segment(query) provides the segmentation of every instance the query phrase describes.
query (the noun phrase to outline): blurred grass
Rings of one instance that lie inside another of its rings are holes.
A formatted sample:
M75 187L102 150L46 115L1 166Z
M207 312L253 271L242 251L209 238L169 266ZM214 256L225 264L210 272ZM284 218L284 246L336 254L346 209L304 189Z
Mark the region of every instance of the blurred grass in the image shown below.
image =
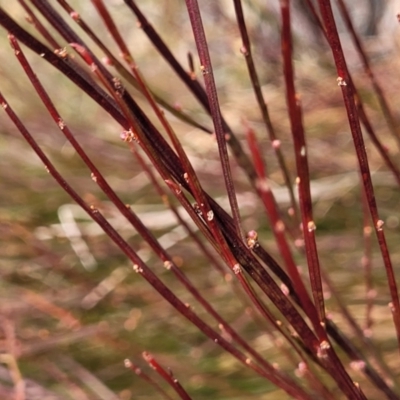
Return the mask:
M246 371L185 321L134 273L114 245L87 220L80 217L73 207L67 208L76 217L89 253L95 261L86 270L61 229L58 209L70 205L70 200L56 184L2 113L0 119L0 223L1 305L2 351L9 351L10 339L4 326L10 327L21 374L54 393L54 398L77 399L115 398L104 388L87 383L73 366L75 361L111 390L119 399L155 399L154 390L123 367L126 356L144 367L140 355L143 349L153 353L162 364L171 368L175 375L195 399L287 399L285 394ZM294 62L304 109L312 179L319 192L315 204L318 244L323 268L328 271L342 299L362 326L365 312L365 297L361 266L362 246L362 216L358 183L340 186L335 191L321 178L349 175L357 168L348 127L339 92L334 90L336 78L326 49L310 48L299 39L300 47ZM152 212L153 231L158 237L171 231L174 225L157 228L159 202L151 186L119 139L120 129L106 114L49 66L27 52L32 63L66 121L90 156L124 201L145 213ZM232 24L233 16L224 2L213 10L212 2L206 5L205 16L223 112L244 143L240 118L248 118L258 131L270 174L278 193L282 178L264 134L239 50L240 42ZM1 89L56 165L79 192L101 206L109 218L116 217L116 212L104 199L84 166L50 120L16 62L2 30L0 38L0 59ZM228 321L270 360L275 360L284 370L287 362L260 327L255 324L229 286L216 272L212 271L191 242L183 238L169 250L177 262ZM196 118L211 123L150 47L122 2L109 1L110 8L123 31L148 82L172 103L178 102ZM178 3L147 0L144 4L148 17L185 66L186 51L195 51L185 13ZM270 64L262 52L255 52L272 118L293 171L289 126L285 107L278 47L271 49ZM383 171L375 181L379 206L387 227L389 245L395 267L399 264L400 196L393 180L366 137L372 171ZM171 118L174 127L197 168L205 188L215 196L223 195L220 175L215 167L218 157L215 141ZM399 361L394 355L396 344L390 313L386 305L389 301L382 261L374 251L373 274L377 295L374 311L373 340L399 376ZM244 206L244 227L258 231L262 242L279 259L261 204L251 194L243 173L233 165L237 186L249 204ZM398 50L399 37L392 37L393 49L374 58L375 67L394 110L399 109ZM399 154L388 133L366 77L355 60L350 66L366 103L367 112L392 154ZM187 294L149 253L147 247L135 233L121 226L121 231L148 259L148 263L183 300L192 301ZM91 309L82 308L82 301L105 280L116 286ZM98 33L103 29L89 3L72 2ZM334 301L327 300L327 305L335 320L347 331ZM266 40L256 25L256 14L249 13L255 38ZM277 23L272 13L264 11L263 18L275 28ZM0 376L3 387L12 387L10 376ZM21 22L24 15L12 4L12 11ZM120 283L111 283L118 274L125 277ZM196 305L194 309L207 320L208 316ZM298 255L298 263L305 268L305 260ZM255 9L263 9L261 3L256 2ZM368 387L360 374L356 378ZM103 39L114 48L108 36ZM356 59L350 48L349 59ZM4 0L0 5L10 7Z

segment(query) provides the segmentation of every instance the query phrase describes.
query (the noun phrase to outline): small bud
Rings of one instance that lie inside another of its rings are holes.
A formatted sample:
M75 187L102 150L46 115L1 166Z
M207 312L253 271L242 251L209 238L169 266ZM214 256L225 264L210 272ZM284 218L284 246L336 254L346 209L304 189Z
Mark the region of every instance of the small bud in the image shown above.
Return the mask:
M61 130L63 130L65 127L65 122L60 118L58 121L58 125Z
M309 232L315 231L316 230L316 226L314 222L315 221L309 221L307 225L308 231Z
M382 220L378 220L376 223L376 228L378 231L382 231L383 229L384 221Z
M142 273L143 271L143 270L138 264L134 264L133 266L133 270L137 273Z
M252 231L249 231L246 238L247 246L251 249L252 249L257 246L258 246L258 235L256 231L254 230L250 230Z
M124 88L123 87L121 83L121 80L119 78L115 77L112 79L114 87L116 90L120 90Z
M54 54L55 54L61 58L65 59L67 57L68 53L67 54L67 50L64 46L64 48L56 49L54 50Z
M331 347L330 343L326 340L322 340L324 341L320 342L319 347L317 353L318 358L324 358L327 356L326 351Z
M176 102L173 104L173 108L178 111L182 111L183 109L182 104L178 103L180 102Z
M195 204L194 202L193 207L197 215L201 216L202 214L202 212L200 207L196 202Z
M307 371L307 366L305 362L300 362L298 365L298 367L295 372L296 376L300 378L304 376Z
M164 267L168 270L170 270L171 269L173 265L171 261L167 260L165 261L164 262Z
M244 46L243 45L240 49L240 51L244 56L248 56L249 54L248 49Z
M288 296L290 292L288 288L285 284L282 283L280 286L281 290L285 296Z
M125 142L129 143L133 141L136 142L138 142L138 138L137 134L132 131L132 129L128 129L130 130L124 131L120 134L121 141L122 140Z
M240 273L241 272L241 268L240 264L235 264L233 267L233 271L236 275Z
M110 58L105 56L105 57L102 58L102 63L105 65L109 66L113 66L113 63L111 59Z
M209 72L203 64L202 66L201 64L200 69L203 75L205 75L209 74Z
M70 17L75 21L79 21L80 17L79 13L75 11L71 11L70 13Z
M276 139L272 141L272 146L275 150L279 149L281 145L281 141Z

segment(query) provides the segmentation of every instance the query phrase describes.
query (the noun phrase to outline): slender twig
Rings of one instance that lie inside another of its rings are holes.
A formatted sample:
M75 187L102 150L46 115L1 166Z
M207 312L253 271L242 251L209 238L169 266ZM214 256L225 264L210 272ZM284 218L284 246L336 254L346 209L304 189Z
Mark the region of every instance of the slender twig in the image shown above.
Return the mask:
M295 151L296 163L298 175L297 182L299 189L299 201L302 220L302 226L305 243L305 247L313 296L320 322L321 327L325 326L325 309L323 295L321 274L315 238L315 232L316 226L312 217L312 206L309 179L309 174L304 131L302 123L302 119L300 102L295 90L294 79L294 73L292 63L292 51L291 30L289 0L280 0L282 20L282 49L284 64L284 71L288 106ZM344 369L342 364L333 351L332 353L329 368L335 368L337 373L337 382L341 389L347 396L362 399L365 397L360 388L356 387ZM329 348L331 347L324 329L318 329L318 333L321 341L325 343Z
M61 47L58 43L48 31L45 27L36 16L24 0L18 0L22 6L29 16L29 20L41 35L46 39L50 46L51 46L55 49L60 49Z
M380 155L387 166L392 172L400 188L400 169L395 163L390 155L389 149L384 145L382 143L380 139L375 132L368 117L366 113L360 96L351 77L349 75L350 83L353 87L354 93L354 99L357 107L359 118L371 140Z
M284 261L295 290L299 297L304 309L314 326L314 329L319 329L320 322L317 317L315 306L311 301L299 272L287 240L285 234L285 224L281 219L277 205L270 187L268 183L267 178L259 149L254 132L251 128L247 128L247 137L250 150L252 154L256 170L259 177L260 184L258 186L263 203L270 221L271 226L282 257Z
M184 69L176 59L168 47L140 10L139 8L133 0L124 0L128 7L134 12L138 19L141 27L155 47L179 77L208 113L211 115L211 107L206 92L195 77L193 73L185 71ZM254 188L255 186L256 174L253 166L250 160L244 151L239 141L234 133L223 117L222 119L223 131L230 136L228 141L227 141L237 162L245 172Z
M332 11L330 2L319 0L319 5L334 59L337 71L338 77L337 81L342 91L343 98L347 113L350 127L359 164L359 166L370 212L386 271L389 289L392 301L389 305L392 312L399 348L400 351L400 307L398 291L396 280L389 252L383 227L384 222L380 219L374 193L368 161L357 112L357 108L355 103L353 85L348 84L350 79L343 51Z
M354 345L337 327L332 320L328 319L326 325L329 334L333 339L345 352L349 356L351 360L358 362L362 361L363 367L359 369L361 369L370 379L374 384L374 386L384 393L388 399L393 400L398 400L399 396L395 393L393 389L389 383L367 362L365 362L365 358L362 354Z
M380 139L376 133L364 108L361 96L358 92L351 75L349 71L347 71L349 78L347 84L352 86L355 102L357 106L358 114L360 121L364 127L372 142L375 147L380 155L387 166L392 172L399 186L400 186L400 170L396 164L391 158L389 153L389 149L384 145L382 143ZM314 17L315 21L323 33L323 34L329 44L329 39L327 34L311 0L305 0L309 9ZM382 91L382 95L384 99L384 96ZM378 98L380 96L377 92Z
M288 190L290 199L290 203L293 213L295 224L299 224L300 219L297 202L295 198L292 181L281 147L281 143L277 136L269 114L268 108L261 89L261 86L257 72L252 53L251 45L244 17L242 5L242 0L234 0L234 4L237 21L242 41L241 53L244 55L251 82L257 102L259 108L273 148L276 154L280 168L282 172L286 186Z
M57 0L62 7L68 12L71 17L95 43L104 53L107 58L107 63L115 68L121 76L135 88L139 89L138 83L135 79L107 47L104 42L99 37L89 26L85 21L82 16L69 5L66 0ZM153 92L152 95L155 99L157 103L181 120L193 126L206 132L211 133L211 129L198 122L188 115L184 113L175 106L171 104L160 96Z
M315 231L316 227L312 213L312 204L310 186L310 179L304 130L302 122L302 117L299 97L296 92L294 81L294 72L292 62L292 50L291 29L289 5L289 1L281 0L282 28L282 48L287 101L291 127L294 144L297 172L298 176L297 181L303 233L311 286L315 304L320 322L323 324L325 320L325 310L319 261L315 238Z
M384 392L390 392L389 398L393 398L393 391L389 390L387 385L382 385L383 378L390 382L390 381L397 385L396 381L397 379L381 356L372 342L354 318L350 313L344 302L340 297L329 276L327 273L323 273L324 283L335 298L342 315L354 333L354 336L363 342L363 349L365 349L369 352L369 356L362 355L357 349L357 357L351 351L348 355L354 364L358 364L360 370L364 371L366 375L375 380L376 376L372 371L371 364L375 364L379 366L381 376L379 379L379 384L376 385Z
M390 108L383 91L374 73L362 43L355 29L346 5L343 0L336 0L342 17L344 21L363 64L364 70L369 78L374 89L383 114L391 133L397 142L398 147L400 147L400 126L399 121L396 120Z
M179 382L174 376L171 370L167 372L160 364L151 354L147 352L143 352L142 355L144 359L150 366L152 368L174 389L181 399L186 400L191 400L191 397L187 393Z
M146 173L163 202L171 211L175 216L177 220L178 224L184 228L191 239L196 243L200 250L217 270L218 270L221 275L225 277L227 270L225 266L222 261L213 254L206 246L203 242L196 234L185 220L178 211L174 204L170 201L165 191L159 183L156 177L150 168L148 167L143 158L133 145L131 149L142 168ZM174 186L173 190L179 192L179 187Z
M168 400L173 400L156 381L143 371L140 367L136 365L129 359L125 359L124 362L125 367L130 369L138 376L142 379L147 382L159 392L162 396Z
M109 31L119 47L123 57L130 67L132 73L135 77L141 90L157 116L172 142L185 171L184 177L187 182L196 201L202 213L204 220L209 227L215 238L222 248L226 247L224 238L213 217L213 212L202 188L200 182L190 161L175 133L171 127L164 114L159 108L155 102L153 97L147 85L139 71L129 50L102 1L103 0L92 0L105 23ZM227 251L226 258L229 258ZM237 264L234 261L233 265Z
M223 125L221 113L214 77L212 65L199 7L198 6L197 0L186 0L186 4L200 60L200 68L202 72L204 80L214 126L225 184L237 233L244 239L241 225L240 214L235 191L230 164L227 149L227 143L230 139L230 135L225 132Z

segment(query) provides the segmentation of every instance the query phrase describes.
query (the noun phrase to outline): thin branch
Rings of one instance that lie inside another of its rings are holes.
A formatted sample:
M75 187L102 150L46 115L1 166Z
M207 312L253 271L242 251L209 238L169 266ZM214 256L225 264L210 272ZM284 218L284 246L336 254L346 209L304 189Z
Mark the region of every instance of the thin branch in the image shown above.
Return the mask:
M330 1L319 0L319 5L334 59L338 76L337 81L342 91L343 98L347 113L354 144L357 155L359 166L371 216L374 226L380 249L385 266L390 293L392 301L389 305L392 312L395 327L397 335L399 350L400 352L400 307L398 291L396 280L389 252L383 227L384 222L380 219L377 206L366 152L359 121L356 104L354 98L354 92L353 85L349 84L350 79L344 55L331 7Z
M191 398L179 382L173 375L172 371L167 372L157 361L151 354L147 352L143 352L142 355L145 361L170 385L175 391L181 399L186 400L191 400Z
M200 12L197 0L185 0L189 15L200 61L200 68L202 72L205 84L211 114L213 121L224 179L232 213L237 233L244 239L240 218L240 214L235 191L226 143L230 141L230 136L224 129L219 103L214 77L212 65Z
M160 36L149 22L133 0L123 0L137 17L141 27L155 47L195 97L209 114L211 115L211 108L205 91L196 78L192 71L185 71ZM222 119L223 129L225 133L229 134L229 139L228 143L237 162L246 174L254 188L255 186L256 175L252 164L232 130L223 117Z
M242 0L234 0L234 4L238 27L241 35L242 43L241 53L244 55L250 79L259 108L273 148L276 154L280 168L282 172L286 186L288 190L290 199L290 203L293 213L295 224L299 224L300 218L297 202L295 198L292 181L281 147L281 143L278 139L270 117L267 105L262 92L260 83L252 54L251 45L244 17L242 5Z
M364 70L369 78L375 91L377 98L390 131L397 142L398 147L400 148L400 126L399 121L396 120L390 108L383 91L374 73L362 43L355 29L346 5L343 0L336 0L342 17L358 52L364 68Z
M278 208L272 191L268 183L264 165L259 150L254 131L249 127L246 132L250 150L252 154L256 170L259 177L259 192L268 216L276 241L290 277L295 291L299 298L307 315L311 320L316 330L320 329L320 322L317 316L316 309L310 298L300 275L289 245L285 235L285 225L280 216Z
M301 107L299 97L296 92L294 81L294 72L292 62L292 50L291 27L289 5L289 1L281 0L282 28L282 50L284 65L284 73L286 88L286 92L291 128L293 138L298 178L296 182L298 186L303 235L305 242L305 249L306 253L312 292L320 323L323 324L325 320L325 310L321 277L319 261L315 238L315 232L316 226L313 219L312 210L312 203L310 187L310 178L307 155L307 150L302 119Z
M135 374L148 383L166 399L169 400L173 400L164 390L158 383L147 374L143 372L141 368L132 363L132 361L128 359L125 359L124 362L125 367L131 369Z

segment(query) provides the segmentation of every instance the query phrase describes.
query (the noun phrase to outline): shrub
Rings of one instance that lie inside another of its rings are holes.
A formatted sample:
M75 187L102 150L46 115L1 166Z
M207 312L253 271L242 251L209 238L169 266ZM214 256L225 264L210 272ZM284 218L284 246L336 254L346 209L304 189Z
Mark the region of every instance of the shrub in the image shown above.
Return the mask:
M170 399L173 393L181 398L261 398L332 399L399 398L397 349L400 336L400 307L393 265L398 259L396 248L399 171L395 157L400 136L395 104L394 61L389 60L390 46L371 58L343 0L336 0L335 16L329 1L291 3L283 0L274 11L261 2L205 3L137 2L127 0L122 4L92 0L92 4L76 2L76 10L63 0L54 5L44 0L0 6L0 24L7 32L14 53L3 48L2 114L2 189L4 250L2 327L3 337L3 395L30 399L40 390L42 398L153 398L155 393ZM376 31L377 23L367 25L367 34ZM29 27L23 20L21 11L28 16Z

